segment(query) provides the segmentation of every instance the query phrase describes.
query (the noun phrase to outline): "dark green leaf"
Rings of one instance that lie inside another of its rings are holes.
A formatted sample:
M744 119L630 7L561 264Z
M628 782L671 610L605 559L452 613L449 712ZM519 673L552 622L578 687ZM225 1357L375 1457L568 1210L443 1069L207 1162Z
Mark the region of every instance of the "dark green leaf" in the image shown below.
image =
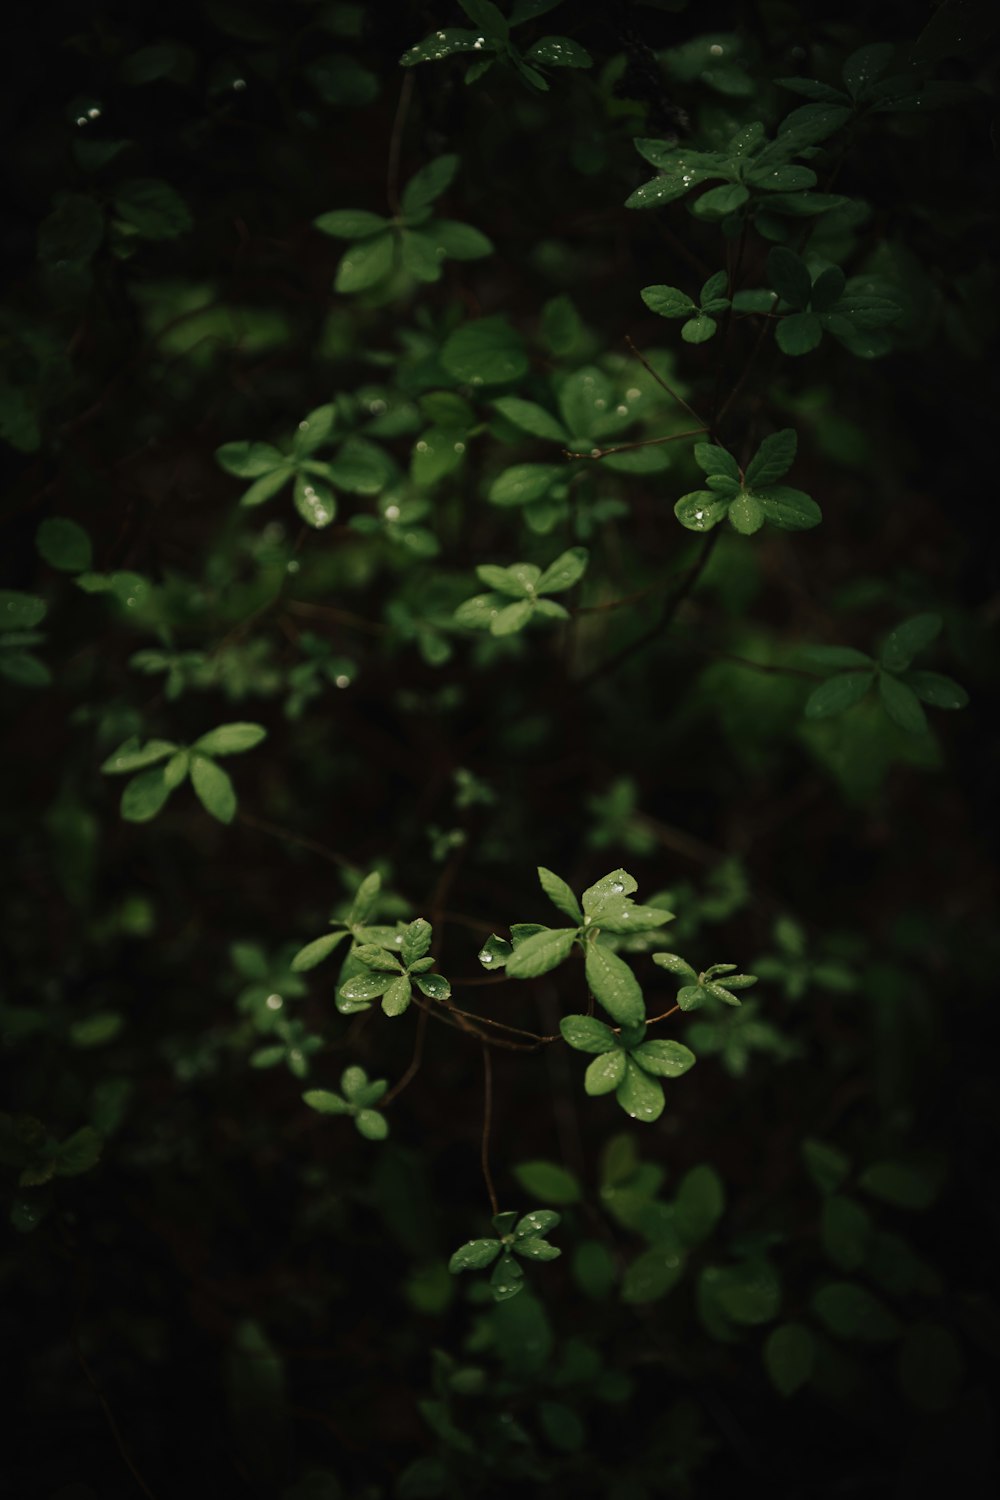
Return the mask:
M773 1384L781 1396L790 1397L807 1382L812 1372L816 1357L816 1342L814 1334L807 1326L799 1323L780 1324L770 1333L763 1349L764 1365Z
M520 979L534 978L548 972L566 959L571 951L576 939L576 929L546 929L532 935L516 946L507 963L506 970L509 977Z
M477 386L502 384L521 378L528 370L527 356L521 336L500 316L492 316L466 324L451 334L441 349L441 361L447 371L458 380Z
M677 1078L687 1072L696 1062L695 1055L684 1045L670 1039L653 1039L642 1043L631 1051L632 1058L647 1072L660 1077Z
M776 246L769 253L767 263L767 273L770 286L786 302L795 309L805 309L809 304L812 287L812 281L806 264L796 253L782 246Z
M560 1022L560 1030L563 1037L571 1047L584 1052L599 1054L608 1052L616 1048L617 1044L614 1031L604 1023L591 1016L564 1016Z
M901 728L908 733L921 735L929 733L929 728L924 711L916 694L903 681L884 670L879 677L879 691L882 702L889 717Z
M40 554L51 566L66 572L82 572L92 566L92 548L90 539L85 530L75 522L67 518L53 517L42 522L36 534L36 545ZM0 624L5 623L0 616Z
M880 655L881 664L891 672L898 672L908 667L913 657L925 649L941 633L942 619L938 614L926 613L909 618L894 629L884 642Z
M846 672L830 678L811 693L805 705L805 714L810 720L844 713L867 695L874 679L874 671L870 670Z
M697 304L688 296L677 288L664 285L655 285L643 288L640 294L647 307L655 313L666 318L688 317L697 311Z
M650 1076L628 1057L625 1064L625 1078L616 1090L616 1099L621 1108L634 1119L648 1123L654 1122L662 1113L665 1103L662 1086L658 1080Z
M566 882L545 867L538 866L539 880L543 890L555 907L568 916L578 925L583 925L583 913L573 892Z

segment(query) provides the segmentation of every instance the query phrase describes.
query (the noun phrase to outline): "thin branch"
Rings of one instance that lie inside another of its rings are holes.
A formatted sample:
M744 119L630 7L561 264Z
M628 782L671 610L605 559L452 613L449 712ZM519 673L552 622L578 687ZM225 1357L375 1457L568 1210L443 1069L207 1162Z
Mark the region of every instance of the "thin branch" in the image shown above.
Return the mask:
M484 1043L483 1049L484 1087L484 1105L481 1147L481 1166L494 1218L500 1212L496 1191L489 1164L489 1150L492 1109L492 1061L487 1047Z
M401 212L398 189L399 171L402 140L406 119L411 102L415 79L413 72L408 72L404 78L393 123L389 147L387 171L387 198L392 214L398 218Z
M658 1016L649 1019L646 1024L650 1026L668 1018L681 1009L680 1004L675 1004L672 1008Z
M330 606L315 604L307 601L287 600L284 607L291 613L309 617L325 618L365 633L381 636L390 635L390 627L380 623L371 621L350 612Z
M149 1500L157 1500L138 1470L129 1452L115 1417L85 1356L81 1347L77 1331L74 1327L72 1338L76 1358L103 1411L120 1455L133 1477L136 1483Z
M653 378L683 409L687 411L700 426L701 430L709 430L709 425L702 416L679 395L654 368L642 353L637 348L630 336L626 336L625 341L631 352Z
M404 1090L420 1070L428 1018L428 1011L422 1008L417 1019L417 1023L413 1055L407 1070L381 1101L379 1107L383 1109L393 1102Z
M355 863L315 840L294 833L244 811L238 810L237 819L248 826L289 843L305 848L340 867L353 871L357 869Z
M589 459L597 461L611 455L657 445L661 445L686 438L699 435L710 430L703 426L663 437L647 439L603 449L594 449L587 453L573 452L563 449L564 456L568 459Z
M639 636L576 681L578 686L587 686L616 669L626 660L649 644L670 626L679 608L695 587L705 568L719 539L720 530L717 528L706 537L706 543L696 563L689 569L685 580L676 591L666 606L661 618Z

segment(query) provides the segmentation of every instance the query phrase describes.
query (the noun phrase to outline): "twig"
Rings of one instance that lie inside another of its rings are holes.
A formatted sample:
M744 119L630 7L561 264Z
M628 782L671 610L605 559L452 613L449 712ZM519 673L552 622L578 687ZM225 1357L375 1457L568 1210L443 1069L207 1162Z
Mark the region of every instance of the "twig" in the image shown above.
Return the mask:
M237 819L248 826L275 837L307 849L332 863L349 870L356 871L355 863L315 840L286 830L242 810L238 810Z
M647 439L603 449L594 449L588 453L571 452L563 449L564 455L567 459L588 459L598 461L608 456L656 445L660 445L698 435L709 430L704 426L663 437Z
M389 1090L380 1103L380 1108L384 1109L398 1097L418 1073L422 1062L423 1048L427 1025L428 1011L422 1008L417 1019L417 1025L412 1059L406 1071L393 1087Z
M680 1004L675 1004L671 1009L656 1017L651 1018L645 1023L649 1026L666 1019L681 1009Z
M389 147L387 171L387 198L392 214L398 217L401 211L398 189L399 170L402 139L415 81L413 72L408 72L404 78L393 123Z
M132 1475L136 1483L149 1500L156 1500L132 1459L113 1413L87 1360L82 1351L77 1330L74 1328L72 1337L76 1358L102 1409L121 1457Z
M699 425L702 430L709 430L709 424L705 422L704 418L679 395L654 368L642 353L637 348L630 336L626 336L625 341L634 357L638 360L659 385L685 410L690 414Z
M492 1061L487 1047L484 1043L483 1048L484 1086L484 1101L483 1124L481 1144L481 1166L491 1205L492 1214L495 1218L499 1212L498 1200L489 1164L489 1147L491 1127L492 1103Z
M577 680L577 686L589 686L595 681L613 671L627 659L650 643L669 627L681 605L695 587L704 570L719 539L720 532L718 527L708 535L700 556L666 606L660 619L638 637Z

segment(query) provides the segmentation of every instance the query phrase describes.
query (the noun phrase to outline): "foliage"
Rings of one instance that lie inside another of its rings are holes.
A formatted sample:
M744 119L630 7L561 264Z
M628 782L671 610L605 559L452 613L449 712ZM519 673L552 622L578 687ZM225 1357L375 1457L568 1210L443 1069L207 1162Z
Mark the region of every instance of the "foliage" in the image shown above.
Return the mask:
M10 286L0 317L0 432L6 464L0 662L5 735L2 1041L12 1067L0 1128L16 1399L4 1456L16 1493L52 1496L251 1490L292 1500L493 1496L507 1490L624 1500L717 1493L760 1477L780 1495L975 1492L986 1469L995 1363L992 1055L981 1039L996 944L995 869L985 837L995 803L996 538L988 377L996 314L988 111L994 23L972 5L878 10L536 0L225 2L198 8L26 12L11 80Z

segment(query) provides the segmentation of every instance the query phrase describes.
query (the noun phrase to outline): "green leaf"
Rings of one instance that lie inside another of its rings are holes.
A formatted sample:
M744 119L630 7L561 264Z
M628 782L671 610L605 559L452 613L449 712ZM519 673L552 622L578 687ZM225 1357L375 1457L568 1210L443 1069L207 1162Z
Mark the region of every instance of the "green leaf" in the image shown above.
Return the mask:
M900 1209L922 1211L930 1207L937 1197L942 1186L940 1172L891 1161L874 1163L862 1172L858 1180L861 1187L869 1195Z
M297 474L295 478L293 493L295 507L298 513L306 523L316 529L321 529L329 524L335 519L337 510L336 496L330 486L310 475Z
M303 974L308 969L314 969L322 960L327 959L340 942L348 936L344 928L338 933L327 933L321 938L317 938L298 951L291 963L292 974Z
M652 1078L627 1057L625 1078L616 1090L616 1100L624 1111L634 1119L648 1123L654 1122L662 1113L665 1103L662 1086L657 1079Z
M38 236L38 257L42 265L51 268L60 268L64 266L83 267L90 261L100 246L104 236L104 215L92 198L81 194L66 194L61 196L55 208L40 224Z
M704 314L700 315L684 323L681 330L681 337L684 342L694 345L704 343L713 337L717 329L717 322L711 317Z
M496 636L504 636L518 632L529 622L534 611L534 607L531 601L523 600L508 605L497 612L490 621L490 632Z
M816 1342L814 1334L807 1326L799 1323L780 1324L769 1334L763 1349L763 1359L768 1376L778 1393L787 1398L804 1386L811 1376L816 1358Z
M626 1055L619 1048L595 1057L586 1069L584 1084L586 1093L591 1096L600 1096L614 1091L622 1084L626 1074Z
M787 472L793 464L797 449L797 435L794 429L788 428L779 431L765 438L747 467L744 482L748 487L761 488L771 486Z
M92 566L92 546L86 531L74 521L61 517L52 517L42 522L37 531L35 540L37 549L46 562L59 570L73 573L85 571Z
M805 262L794 252L783 246L774 246L769 253L767 261L767 273L769 284L778 295L793 308L803 311L809 304L812 288L812 280Z
M389 1126L384 1116L376 1110L368 1109L360 1109L355 1118L355 1126L359 1133L368 1140L383 1140L389 1135Z
M852 110L835 104L818 103L807 105L793 111L778 126L778 138L771 148L761 154L760 161L770 160L771 153L779 153L785 156L798 154L804 148L818 144L833 134L850 119Z
M766 520L780 529L789 530L811 529L822 521L822 514L819 507L811 497L799 490L784 485L757 491L757 498L763 507Z
M691 979L696 979L698 971L677 954L664 952L652 953L653 962L676 976Z
M339 997L346 1001L369 1002L383 995L394 981L392 976L385 973L366 970L362 973L354 975L343 983L338 992Z
M117 215L141 237L153 240L174 239L193 228L193 221L188 207L174 188L163 180L151 179L134 179L120 184L116 190L114 204Z
M664 285L654 285L642 289L640 294L647 307L656 314L666 318L688 317L698 311L697 304L686 294L676 288Z
M575 1176L563 1167L546 1161L530 1161L515 1166L512 1170L517 1182L531 1198L563 1206L578 1202L582 1196L580 1186ZM544 1234L559 1222L559 1215L543 1212L533 1213L522 1219L517 1227L519 1233Z
M527 373L529 367L527 354L521 337L502 316L491 316L468 323L454 331L442 346L440 357L444 368L457 380L477 386L502 384L519 379Z
M484 943L477 956L481 964L486 968L500 968L505 966L513 950L512 945L493 933Z
M893 43L876 43L865 44L849 56L844 64L842 75L845 85L853 98L857 98L865 92L869 86L882 76L891 61L896 49Z
M684 1259L673 1246L665 1245L653 1245L634 1260L626 1270L622 1286L622 1300L629 1305L640 1305L657 1301L673 1288L684 1274Z
M171 789L165 780L163 767L156 767L142 772L127 783L123 791L120 806L121 816L128 821L139 823L149 821L160 811L170 794Z
M339 1115L349 1114L353 1111L351 1105L338 1093L321 1089L306 1090L302 1095L303 1102L312 1109L321 1114Z
M403 1014L409 1007L412 997L412 987L410 979L405 975L391 979L381 998L381 1008L388 1017L396 1017Z
M821 1221L821 1237L824 1250L828 1257L841 1271L853 1271L862 1265L866 1258L872 1233L871 1220L863 1208L848 1197L835 1194L826 1197L823 1205Z
M596 1301L604 1300L610 1293L618 1276L614 1259L604 1244L596 1240L586 1240L576 1246L573 1256L572 1268L574 1277L584 1295Z
M349 917L350 924L354 925L365 922L373 912L381 887L381 876L377 871L369 873L360 883L354 897Z
M694 444L693 453L696 462L707 475L722 475L738 485L741 483L741 475L736 459L722 446L701 442Z
M498 1263L491 1276L490 1281L491 1290L496 1301L505 1301L519 1294L524 1289L523 1272L521 1268L510 1254L505 1254Z
M422 993L434 1000L443 1001L448 999L451 994L451 984L443 975L431 973L416 976L415 983Z
M866 1343L888 1342L898 1337L901 1331L898 1321L882 1301L864 1287L852 1282L842 1281L829 1283L819 1288L813 1296L811 1302L812 1310L827 1330L840 1338Z
M240 498L240 506L246 508L254 507L265 502L281 491L292 477L294 470L291 462L287 462L257 480Z
M579 344L582 337L582 325L579 314L568 296L560 295L546 302L541 312L540 334L550 352L561 358L570 354Z
M570 436L556 418L544 408L536 403L516 396L507 396L496 399L494 405L501 415L522 431L539 438L566 444Z
M763 191L780 193L799 191L815 186L817 179L815 172L806 166L786 164L777 166L768 165L750 168L745 174L747 183Z
M368 967L379 971L397 974L402 973L403 967L396 953L377 944L364 942L359 944L352 949L352 959Z
M42 620L47 610L47 604L43 599L17 591L0 589L0 630L7 631L30 630Z
M944 675L927 671L912 670L906 672L902 679L906 686L922 701L935 708L947 710L956 710L966 707L969 701L968 695L964 688L952 679Z
M236 722L220 726L200 737L191 747L194 752L210 756L227 755L246 752L261 743L266 736L267 731L259 724L248 722Z
M556 480L564 476L564 466L549 464L518 464L503 470L492 483L489 493L491 503L502 506L508 506L528 504L546 494Z
M287 463L284 455L272 445L260 442L240 441L224 444L215 451L215 459L228 474L243 478L257 478L270 473L275 469L284 467Z
M424 62L441 60L452 55L477 50L477 33L466 29L456 28L447 28L433 33L406 51L399 60L402 67L411 67Z
M547 36L535 43L525 55L531 62L550 67L589 68L592 64L592 58L586 50L572 39L562 36Z
M421 916L412 921L404 928L401 954L404 962L408 967L426 955L429 951L433 935L432 925Z
M84 1126L77 1130L57 1147L54 1159L56 1175L65 1177L78 1176L90 1170L98 1163L103 1147L103 1138L90 1126Z
M475 227L453 220L435 219L423 226L425 236L430 240L438 256L464 261L480 259L488 256L494 252L494 246L487 236Z
M447 188L453 180L459 165L459 157L454 154L447 154L430 161L409 180L402 194L401 206L404 216L412 217L431 205Z
M742 1326L755 1326L771 1321L778 1313L781 1303L781 1290L777 1275L768 1261L762 1257L753 1257L732 1266L717 1269L713 1278L712 1295L726 1317Z
M590 440L606 427L608 411L614 410L614 391L609 377L597 365L587 365L575 371L564 379L559 392L559 406L564 421L574 439L582 439L588 447Z
M881 665L891 672L898 672L909 667L911 660L935 640L940 633L942 626L942 617L933 613L926 613L909 618L894 629L885 640L880 653Z
M730 503L729 499L721 499L707 489L688 493L675 503L674 512L676 517L686 529L698 532L707 532L726 517Z
M684 1045L670 1039L653 1039L642 1043L631 1051L630 1055L645 1071L656 1076L672 1078L680 1077L696 1063L695 1055Z
M362 291L384 280L392 272L395 255L396 241L392 234L385 233L374 238L358 241L351 245L339 261L333 288L339 293L347 295Z
M908 733L922 735L930 732L924 711L916 694L899 679L886 670L879 675L879 693L885 710L894 723Z
M539 866L537 872L542 889L556 908L569 917L579 926L583 924L583 913L573 892L566 882L545 867Z
M175 743L163 740L153 739L141 746L137 738L131 738L123 743L101 766L101 771L106 774L125 774L149 766L166 759L176 751L177 747Z
M699 196L692 210L697 217L709 219L721 219L743 206L750 197L749 190L741 184L729 184L711 189Z
M728 512L728 519L734 530L743 535L752 535L764 525L764 512L762 506L754 495L746 491L741 491L730 504Z
M813 312L791 314L781 319L776 328L776 341L782 352L790 356L801 356L814 350L822 340L823 329L820 320Z
M675 1201L675 1221L678 1232L688 1244L698 1245L708 1238L724 1212L725 1196L722 1182L714 1168L707 1164L701 1164L686 1172L679 1183Z
M485 1268L495 1261L502 1248L500 1242L495 1239L478 1239L467 1242L454 1252L449 1261L449 1270L453 1275L466 1270L476 1270Z
M803 654L806 659L820 667L831 669L874 668L875 663L871 657L860 651L849 647L820 645L806 648Z
M575 1049L584 1052L598 1054L609 1052L618 1046L614 1030L594 1017L570 1015L562 1018L560 1022L560 1032L568 1044Z
M322 214L313 221L315 227L329 236L342 239L359 240L373 237L388 228L389 221L382 216L368 211L347 209Z
M699 984L682 987L677 994L677 1002L683 1011L688 1011L698 1009L703 1005L707 996L707 991Z
M584 576L590 555L585 547L573 547L560 555L547 567L538 579L535 586L536 593L543 594L562 592L574 586Z
M527 938L516 947L506 966L507 976L518 979L534 978L548 972L566 959L571 951L577 936L576 929L546 929Z
M193 754L190 763L190 775L193 788L204 809L222 823L229 824L235 815L237 804L236 794L230 776L212 760L201 754Z
M843 271L837 266L828 266L817 278L812 287L811 306L814 313L828 312L841 297L844 291L845 279Z
M826 1194L835 1192L847 1178L851 1170L851 1165L847 1156L836 1148L813 1138L807 1138L802 1141L801 1150L807 1170L820 1191Z
M874 680L874 671L863 671L842 673L830 678L811 693L805 705L805 715L808 720L838 715L845 712L866 696Z
M594 997L617 1023L624 1026L638 1025L645 1020L645 1006L641 988L631 968L616 954L606 947L595 942L588 942L586 946L585 971L587 982Z

